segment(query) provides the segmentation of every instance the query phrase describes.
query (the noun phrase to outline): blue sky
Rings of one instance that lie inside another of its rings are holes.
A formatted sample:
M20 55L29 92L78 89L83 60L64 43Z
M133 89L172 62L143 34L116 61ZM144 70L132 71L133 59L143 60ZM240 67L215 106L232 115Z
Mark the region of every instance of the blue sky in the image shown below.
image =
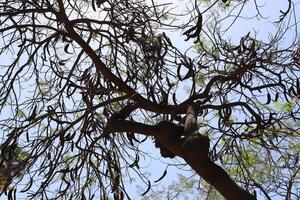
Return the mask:
M268 0L264 8L263 13L266 18L261 23L257 23L256 19L250 20L239 20L234 24L230 30L224 34L224 38L230 38L234 41L238 41L244 34L250 31L254 35L254 29L258 30L258 36L263 40L267 40L268 38L276 29L272 22L276 21L280 15L279 10L286 8L287 1L277 0ZM182 163L183 161L178 158L179 162L172 160L168 159L164 159L160 157L158 149L155 149L153 144L151 140L149 140L141 146L152 156L156 159L146 159L143 166L148 167L149 177L152 183L160 177L164 171L167 164L161 164L164 163ZM177 174L181 174L190 175L194 172L189 171L189 167L185 167L185 170L179 170L175 167L169 167L168 173L164 179L159 183L165 186L171 183L173 181L178 179ZM181 33L177 32L170 32L170 36L175 46L179 47L183 49L188 49L192 44L192 42L184 42L185 37ZM185 9L185 1L167 1L159 1L160 3L167 2L171 2L178 7L173 11L180 11ZM136 185L132 184L132 193L138 200L139 193L136 192ZM0 55L1 64L3 64L10 59L5 55ZM183 99L185 99L187 95L182 88L182 92L178 95ZM250 12L254 10L253 7L249 7ZM299 9L299 0L297 0L296 3ZM251 16L251 13L243 13L248 16ZM293 31L289 35L292 39L293 35ZM194 53L191 50L190 55L192 57ZM291 38L286 38L288 42ZM257 2L263 2L262 0ZM263 199L261 196L259 199Z

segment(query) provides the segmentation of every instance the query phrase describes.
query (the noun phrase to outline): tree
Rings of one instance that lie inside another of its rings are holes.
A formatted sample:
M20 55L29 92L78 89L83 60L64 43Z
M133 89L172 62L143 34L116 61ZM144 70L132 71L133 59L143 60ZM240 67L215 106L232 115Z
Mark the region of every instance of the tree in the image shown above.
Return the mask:
M133 173L149 186L145 195L152 185L139 166L140 158L148 155L139 147L146 140L153 140L162 157L169 158L179 157L210 185L206 191L209 197L212 186L224 197L231 200L254 199L256 190L269 199L275 195L290 199L299 198L299 115L300 82L299 77L299 38L297 34L298 21L294 2L288 0L276 22L277 32L266 41L259 39L255 31L250 31L234 43L224 37L238 20L245 18L248 7L255 8L254 16L261 19L263 8L255 1L190 1L187 12L174 13L171 4L151 1L119 0L62 0L18 1L6 0L0 2L1 36L1 87L0 92L2 144L0 161L1 171L1 193L12 198L19 192L27 194L29 198L48 199L54 198L71 199L93 199L96 194L102 199L120 199L129 198L125 181ZM172 32L181 33L187 44L193 46L193 52L177 47L177 38ZM177 21L182 19L189 22L183 24ZM287 36L290 40L289 45L285 44ZM183 96L182 87L187 91ZM193 108L191 112L187 113L188 108Z

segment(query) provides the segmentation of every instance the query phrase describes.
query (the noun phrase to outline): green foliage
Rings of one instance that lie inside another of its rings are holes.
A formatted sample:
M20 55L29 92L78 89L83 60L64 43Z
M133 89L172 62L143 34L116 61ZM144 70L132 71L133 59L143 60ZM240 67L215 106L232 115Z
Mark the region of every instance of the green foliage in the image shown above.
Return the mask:
M20 119L24 119L26 117L24 112L22 110L18 109L17 109L16 114L17 112L17 115Z
M196 74L196 84L201 87L202 87L205 85L205 81L206 77L205 79L206 74L201 72L200 72Z
M279 100L276 101L274 106L276 106L274 107L285 113L289 113L292 112L293 109L297 101L297 99L295 99L288 101L284 102L280 102Z
M151 192L142 198L142 200L153 200L174 199L197 200L203 199L212 200L222 200L223 198L219 193L218 191L201 179L197 179L194 175L185 176L181 175L178 175L178 180L172 182L169 186L158 189L152 189Z
M265 194L281 196L286 195L292 178L298 176L299 162L299 99L300 88L299 73L299 42L296 38L285 45L290 35L297 31L298 18L284 18L296 14L290 1L284 1L291 9L277 9L280 19L274 26L278 28L274 36L266 39L265 28L257 25L265 20L264 7L254 1L221 0L217 1L203 0L169 3L157 1L72 1L3 1L0 5L1 23L0 59L4 57L5 63L0 63L0 131L4 144L15 144L3 147L0 159L0 188L8 185L21 187L27 184L31 195L49 195L53 198L88 199L99 193L99 199L119 199L126 198L128 179L137 178L142 182L151 182L143 162L151 162L153 151L142 143L149 137L155 137L155 147L169 150L169 140L161 139L170 132L161 121L165 120L176 127L184 124L186 107L191 103L197 104L199 133L211 139L209 158L218 164L243 187L252 191L258 188ZM182 176L163 188L149 187L150 191L143 199L223 199L216 190L194 173L189 178ZM184 149L184 136L175 144L180 145L179 151ZM182 165L180 159L172 159L179 170ZM300 179L296 179L290 191L294 191ZM260 183L264 187L257 187L256 182ZM185 158L185 151L179 155ZM257 24L247 25L256 20ZM20 185L18 178L23 179Z
M11 180L13 176L17 175L17 177L21 176L23 167L27 164L23 162L28 158L29 154L29 153L21 149L19 146L15 145L13 147L9 152L5 152L5 150L1 149L1 148L4 145L0 145L1 153L0 156L0 192L4 189L6 185L11 183L13 181Z
M218 48L214 47L212 42L204 37L201 37L201 40L195 44L194 43L193 47L197 52L201 54L201 53L205 53L210 54L210 55L215 57L216 59L219 58L220 58L220 52Z

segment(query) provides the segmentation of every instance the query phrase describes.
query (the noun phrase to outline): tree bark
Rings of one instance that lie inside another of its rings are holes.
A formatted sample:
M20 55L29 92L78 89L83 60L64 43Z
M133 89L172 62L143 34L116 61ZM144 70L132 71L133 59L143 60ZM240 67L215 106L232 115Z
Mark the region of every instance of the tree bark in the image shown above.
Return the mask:
M222 196L229 200L256 200L256 197L246 190L237 185L221 167L211 161L208 156L209 140L208 138L199 134L192 135L186 138L181 138L184 134L184 127L180 126L168 121L163 121L153 126L135 122L123 120L113 120L108 123L105 131L109 133L130 131L149 136L154 136L158 140L160 145L175 155L183 158L196 172L200 176L219 191Z

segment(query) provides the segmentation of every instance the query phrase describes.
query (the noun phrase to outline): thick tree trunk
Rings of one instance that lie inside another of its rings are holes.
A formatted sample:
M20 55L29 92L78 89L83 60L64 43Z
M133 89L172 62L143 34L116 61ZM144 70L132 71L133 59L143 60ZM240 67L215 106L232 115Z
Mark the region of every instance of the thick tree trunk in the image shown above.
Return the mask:
M205 180L219 191L226 199L231 200L256 200L255 196L251 194L247 191L238 186L221 167L217 165L210 160L208 159L204 161L197 159L197 157L193 157L195 158L184 158L186 161L197 173L199 175Z
M207 155L209 146L209 139L199 134L194 134L186 138L181 138L184 134L184 128L167 121L160 122L158 125L154 126L147 125L140 123L122 120L112 120L107 127L107 132L117 132L130 131L155 137L158 143L158 147L165 152L167 149L168 154L165 153L161 156L168 155L168 157L180 156L196 171L198 175L202 177L206 181L213 186L228 200L256 200L256 197L236 184L224 170L209 159Z

